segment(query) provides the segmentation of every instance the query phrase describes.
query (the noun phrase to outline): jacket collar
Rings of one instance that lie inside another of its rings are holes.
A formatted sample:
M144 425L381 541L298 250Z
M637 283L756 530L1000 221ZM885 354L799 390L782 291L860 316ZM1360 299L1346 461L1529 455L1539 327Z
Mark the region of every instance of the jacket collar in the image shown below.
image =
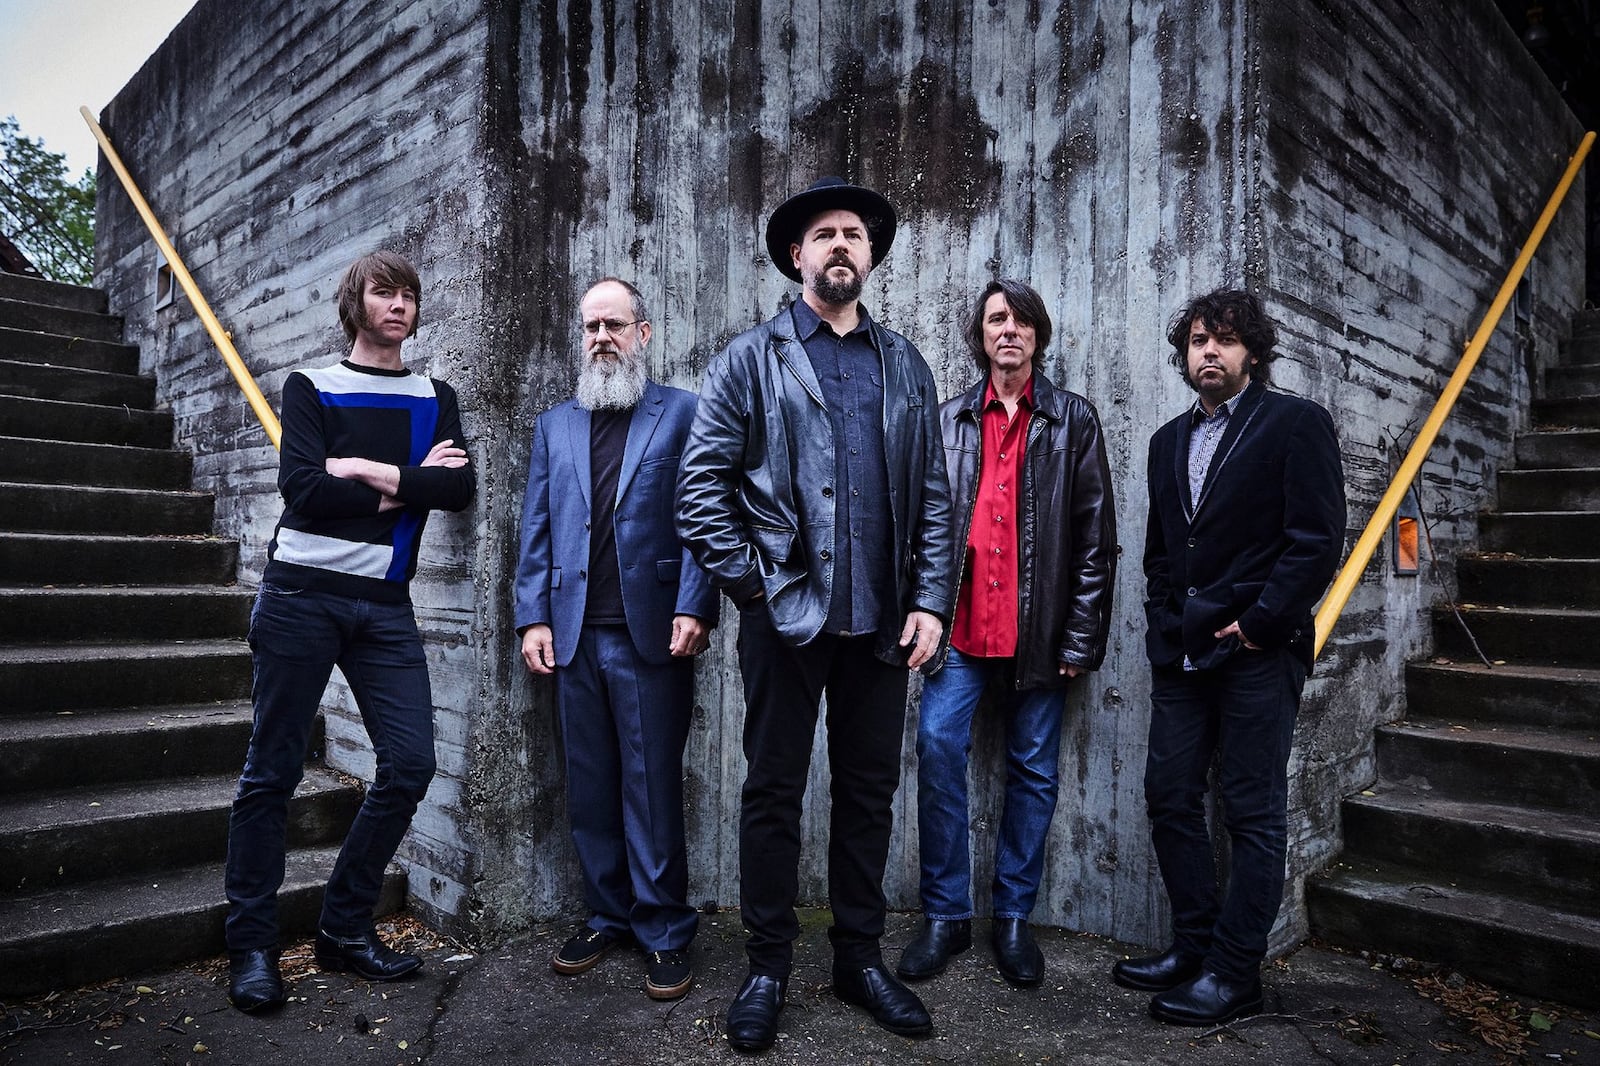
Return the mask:
M1034 412L1054 422L1059 422L1065 417L1063 392L1052 384L1048 376L1040 370L1036 364L1032 373L1033 407ZM958 416L968 418L975 422L981 420L985 397L989 386L989 378L987 373L961 395Z
M1253 379L1245 390L1229 401L1231 405L1228 423L1205 477L1198 499L1191 501L1188 476L1189 447L1192 427L1192 410L1178 420L1177 446L1174 450L1175 456L1174 474L1178 481L1179 497L1183 502L1188 520L1192 523L1208 499L1220 472L1231 456L1236 446L1261 409L1267 390L1265 383Z

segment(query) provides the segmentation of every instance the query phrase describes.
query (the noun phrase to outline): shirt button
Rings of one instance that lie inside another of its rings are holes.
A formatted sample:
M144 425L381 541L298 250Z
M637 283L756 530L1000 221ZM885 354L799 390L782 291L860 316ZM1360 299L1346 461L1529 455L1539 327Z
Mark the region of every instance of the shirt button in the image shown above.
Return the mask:
M830 561L832 557L831 549L823 549L819 554L822 561Z
M993 548L994 554L999 555L1002 553L1002 548L998 547Z
M1001 583L997 580L992 582L992 588L999 588Z
M820 493L825 497L832 497L834 493L832 486L823 486Z
M994 517L996 522L1004 522L1004 516L998 514Z
M1190 587L1187 591L1187 595L1192 597L1198 595L1198 589L1195 587Z
M1002 460L1006 459L1006 454L1002 452L1001 454L1000 452L999 458Z

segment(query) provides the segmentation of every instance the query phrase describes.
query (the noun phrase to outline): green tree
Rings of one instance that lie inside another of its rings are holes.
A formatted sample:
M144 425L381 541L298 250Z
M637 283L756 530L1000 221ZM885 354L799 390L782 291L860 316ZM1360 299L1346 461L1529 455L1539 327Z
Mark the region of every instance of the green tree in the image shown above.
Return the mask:
M87 170L75 181L70 179L64 155L47 150L41 142L22 135L14 115L0 122L0 228L46 277L65 282L88 285L92 277L96 183L94 172Z

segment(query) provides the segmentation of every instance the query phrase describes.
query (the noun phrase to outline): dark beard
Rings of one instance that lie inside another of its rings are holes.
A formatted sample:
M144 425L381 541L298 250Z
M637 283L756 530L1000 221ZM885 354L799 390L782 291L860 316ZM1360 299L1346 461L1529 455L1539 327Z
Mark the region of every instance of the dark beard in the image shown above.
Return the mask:
M832 305L850 304L858 300L863 290L864 280L860 274L852 271L847 279L838 281L833 280L825 268L813 281L812 289L823 302Z

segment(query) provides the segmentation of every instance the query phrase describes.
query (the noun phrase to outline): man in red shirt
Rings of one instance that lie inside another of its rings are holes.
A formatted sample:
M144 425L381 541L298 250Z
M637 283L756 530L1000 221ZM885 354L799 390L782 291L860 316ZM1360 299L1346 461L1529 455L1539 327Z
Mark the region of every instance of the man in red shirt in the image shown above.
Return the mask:
M992 939L999 971L1011 983L1028 987L1042 980L1043 957L1028 927L1043 870L1045 840L1057 801L1059 751L1066 684L1102 663L1106 648L1117 547L1109 471L1098 413L1086 398L1057 388L1034 366L1051 339L1051 321L1041 296L1024 282L1002 279L990 283L978 297L967 331L968 345L984 377L963 394L940 405L941 427L954 504L965 548L957 603L942 666L924 684L918 732L918 791L923 929L906 949L896 970L903 979L924 979L943 971L950 957L970 947L972 906L966 777L973 715L985 688L995 688L994 706L1006 722L1007 774L992 893Z

